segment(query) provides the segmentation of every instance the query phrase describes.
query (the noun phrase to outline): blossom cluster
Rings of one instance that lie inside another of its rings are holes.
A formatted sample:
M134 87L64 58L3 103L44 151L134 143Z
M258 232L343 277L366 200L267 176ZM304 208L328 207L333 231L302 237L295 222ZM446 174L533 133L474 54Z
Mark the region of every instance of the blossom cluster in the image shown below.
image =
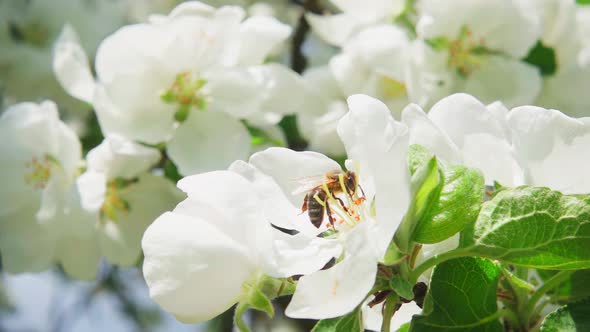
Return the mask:
M309 0L304 7L290 2L214 6L198 1L183 2L166 14L136 15L133 24L124 25L120 7L96 1L111 21L71 22L49 30L41 29L25 15L0 33L0 44L10 51L0 55L0 75L10 78L3 93L10 104L0 115L0 240L1 270L10 273L39 272L59 264L71 278L94 280L101 259L123 268L140 264L152 299L183 323L205 322L235 306L235 323L241 331L249 330L241 316L250 308L274 315L273 299L286 295L292 296L284 314L289 317L321 320L315 329L396 331L403 326L413 331L471 326L498 330L501 318L505 328L524 332L541 324L544 309L573 300L574 293L563 295L573 274L590 268L588 219L590 215L590 176L585 167L590 155L590 98L586 90L590 82L590 8L568 0L417 0L332 0L326 4ZM440 314L443 292L451 284L469 298L471 277L492 293L485 307L472 307L473 321L455 312ZM70 109L70 104L91 110L98 125L96 142L62 117L57 109ZM3 63L15 64L29 52L43 69L15 67L3 72ZM56 85L70 96L35 102L10 103L32 94L51 98ZM450 263L470 271L458 276L445 274ZM28 77L28 73L57 81L49 85ZM310 151L294 151L301 139ZM31 11L43 11L42 2L33 2ZM33 52L25 42L43 42ZM311 35L303 42L306 26Z

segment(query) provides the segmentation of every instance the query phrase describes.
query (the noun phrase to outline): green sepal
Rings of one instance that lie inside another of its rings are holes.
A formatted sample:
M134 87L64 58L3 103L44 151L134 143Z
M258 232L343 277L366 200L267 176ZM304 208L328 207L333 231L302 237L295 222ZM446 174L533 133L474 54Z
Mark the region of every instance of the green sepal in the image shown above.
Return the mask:
M414 298L413 288L411 284L405 279L403 278L399 275L396 275L391 278L389 285L401 298L406 298L404 299L410 300Z
M310 332L342 332L340 331L360 332L364 331L361 315L360 307L357 307L354 311L346 315L340 317L320 320L314 327Z

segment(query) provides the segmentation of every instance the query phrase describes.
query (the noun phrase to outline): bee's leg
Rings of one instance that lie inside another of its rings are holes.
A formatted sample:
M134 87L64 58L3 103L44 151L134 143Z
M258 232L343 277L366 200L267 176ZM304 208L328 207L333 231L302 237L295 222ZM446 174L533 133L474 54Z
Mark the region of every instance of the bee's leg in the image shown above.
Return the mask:
M341 199L338 197L334 196L334 197L339 203L345 212L350 214L349 210L345 205L345 204L342 199Z
M308 205L309 193L307 193L304 198L302 207L301 208L301 214L305 213L308 209Z
M335 230L334 221L330 207L328 202L326 201L325 200L326 213L328 217L330 223L333 229Z

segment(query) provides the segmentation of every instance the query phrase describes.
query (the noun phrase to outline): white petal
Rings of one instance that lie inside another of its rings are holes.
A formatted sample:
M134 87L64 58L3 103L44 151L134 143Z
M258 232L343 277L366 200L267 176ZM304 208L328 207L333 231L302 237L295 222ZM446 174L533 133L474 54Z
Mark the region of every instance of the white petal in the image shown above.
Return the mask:
M590 108L590 95L587 91L586 87L590 84L590 64L583 67L574 66L558 72L554 75L544 80L544 85L538 101L535 103L545 107L557 109L571 116L581 117L590 115L588 111Z
M407 62L407 51L409 46L409 42L407 34L403 29L393 25L388 24L374 26L364 29L357 34L346 44L344 49L345 53L359 54L363 62L374 71L400 81L404 82L404 68Z
M429 118L444 131L461 151L464 165L481 169L485 176L487 185L497 181L508 186L518 185L522 183L522 174L509 140L505 135L504 118L497 118L495 113L490 112L484 105L472 96L465 94L455 94L443 99L433 106L429 114ZM451 119L461 119L461 121L455 121Z
M129 204L129 212L121 211L119 219L115 221L109 220L103 220L98 226L101 251L111 263L121 266L131 266L138 261L141 251L141 239L146 228L160 215L166 211L172 209L180 200L181 193L167 179L149 174L145 174L139 178L138 182L131 185L121 194L121 198Z
M251 156L250 163L263 173L271 177L278 185L282 190L284 194L294 206L300 206L303 202L304 193L297 194L293 194L297 189L301 187L301 181L308 177L321 176L330 171L341 169L338 163L321 154L307 151L303 152L298 152L284 148L270 148L264 151L259 152Z
M499 100L506 104L509 107L531 104L535 101L541 89L542 81L539 71L536 67L523 62L498 56L490 56L485 58L484 63L470 74L467 78L463 87L464 92L474 95L484 103L488 103Z
M30 212L37 207L30 207L30 210L25 208L21 209L16 213L5 216L2 216L2 223L0 223L0 251L2 254L2 259L3 269L10 273L39 272L47 269L54 263L55 247L55 240L54 233L50 231L51 225L43 224L39 224L32 216L35 214Z
M247 158L250 150L250 136L244 125L234 118L224 113L212 112L202 112L192 111L188 119L177 128L174 137L167 143L167 151L170 158L177 166L180 173L184 175L188 175L211 170L227 168L234 160Z
M416 29L419 36L425 39L429 39L439 36L445 36L452 40L457 39L462 28L467 27L471 33L470 38L476 41L483 41L484 45L493 50L501 51L517 58L523 58L540 37L541 32L538 20L518 5L516 1L504 0L491 2L487 1L455 0L447 1L443 3L435 0L424 0L419 3L418 10L421 14ZM501 21L496 19L502 17Z
M304 15L315 33L319 35L323 40L330 44L338 46L343 44L361 24L353 14L346 13L331 15L319 15L308 13Z
M60 239L58 247L58 258L66 273L71 276L79 279L88 280L95 279L97 270L97 267L101 257L101 253L99 247L97 238L95 233L89 233L84 236L76 236L74 237L64 236Z
M433 123L418 105L414 104L410 104L403 110L402 117L402 121L409 127L410 133L409 144L418 144L427 148L439 158L453 164L461 163L461 154L457 147L444 132Z
M548 110L532 106L524 106L513 109L509 115L509 121L512 131L514 144L517 152L525 166L527 184L538 186L546 186L567 194L578 194L590 192L590 178L585 166L590 157L588 146L590 139L590 121L586 118L577 119L571 118L556 110Z
M384 254L410 202L409 177L409 171L407 165L407 149L409 136L408 129L405 125L394 120L386 106L376 99L362 95L354 95L348 98L349 113L339 121L338 132L346 148L349 159L357 163L358 167L360 182L369 199L375 195L378 225L374 241L379 253Z
M371 0L360 2L356 0L331 0L332 3L344 12L370 22L375 21L387 17L395 18L402 12L405 6L405 2L401 0Z
M106 135L117 134L135 140L151 144L161 143L170 137L174 129L174 110L171 108L168 109L155 106L152 108L144 108L139 112L134 110L124 109L114 104L110 97L102 86L98 86L96 92L94 103L97 116L102 130Z
M261 64L264 60L276 46L287 39L291 32L290 26L284 24L272 17L260 16L254 16L245 20L240 27L240 53L238 63L245 65L254 65Z
M246 249L208 223L199 219L173 213L166 213L160 217L146 230L142 242L142 246L145 256L143 270L146 281L150 289L150 295L156 302L183 322L192 323L209 320L228 309L238 300L243 283L250 278L254 270Z
M304 93L304 89L303 82L298 74L283 65L275 64L268 64L250 68L251 72L258 78L262 85L256 94L261 95L261 111L274 112L281 114L291 114L296 112L303 103Z
M104 202L107 188L107 179L104 173L96 172L91 170L87 170L76 179L76 183L81 195L81 205L86 209L90 211L99 211Z
M310 237L304 234L289 235L273 228L273 242L271 255L267 255L268 269L271 274L267 274L279 277L286 277L296 275L306 275L317 271L324 267L330 259L339 257L342 251L342 247L337 240L331 240L315 237Z
M157 149L138 144L119 135L114 134L106 137L103 142L88 152L87 157L88 168L98 172L102 172L110 179L117 177L128 178L132 178L144 172L154 165L160 158L160 153Z
M287 316L294 318L305 318L318 319L331 318L344 315L350 312L364 300L374 283L377 270L377 264L374 249L370 244L371 239L367 237L368 222L355 227L348 235L345 258L334 266L326 270L322 270L302 277L298 282L295 294L285 312Z
M185 214L209 223L220 230L236 242L253 249L257 246L256 236L267 236L263 233L268 231L269 224L263 217L260 210L261 201L251 183L241 176L233 172L227 171L213 171L183 178L177 184L180 189L188 194L189 198L182 202L173 211L178 214Z
M90 69L88 58L80 44L78 35L70 25L66 24L63 29L54 46L53 69L57 79L64 89L72 96L88 103L92 102L94 92L95 82Z
M374 94L373 87L370 81L375 75L371 69L365 64L361 60L358 55L342 53L335 56L330 60L329 65L331 71L343 94L346 96L358 93Z

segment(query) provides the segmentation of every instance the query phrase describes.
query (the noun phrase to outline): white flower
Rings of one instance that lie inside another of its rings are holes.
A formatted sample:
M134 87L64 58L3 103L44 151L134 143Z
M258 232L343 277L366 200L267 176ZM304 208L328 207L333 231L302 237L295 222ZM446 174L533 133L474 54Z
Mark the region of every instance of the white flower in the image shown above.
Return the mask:
M81 159L81 147L77 137L58 117L56 105L52 102L46 101L40 104L28 103L17 104L7 109L0 118L0 152L3 156L0 168L1 175L4 183L0 190L0 229L0 248L2 252L4 268L10 272L40 271L47 268L54 262L60 262L68 274L81 278L92 278L99 258L98 248L92 215L84 209L76 177L77 169Z
M246 158L249 153L249 134L240 120L260 119L262 114L270 114L275 125L284 114L293 113L301 103L303 90L297 75L279 64L261 64L272 49L288 37L291 28L269 17L255 16L242 21L245 13L238 7L222 7L218 10L198 2L187 2L176 7L169 16L153 16L150 23L132 25L121 28L102 42L97 53L96 62L97 82L71 79L85 77L88 71L77 56L79 52L59 53L67 47L58 47L54 66L57 75L67 91L74 95L84 87L95 84L92 95L83 96L85 100L94 104L102 130L108 134L119 134L133 140L153 144L171 140L168 153L178 165L181 173L186 174L227 167L233 160ZM62 38L61 42L75 45L75 41ZM207 157L207 164L199 154L212 152ZM227 133L232 133L232 140L223 139ZM58 65L58 59L71 65Z
M503 0L494 2L484 1L454 0L443 3L430 0L422 0L416 4L419 15L416 30L419 38L432 42L441 51L448 52L448 69L456 74L454 91L460 91L473 94L487 103L500 100L509 106L515 106L532 103L539 94L541 87L541 76L536 68L519 60L524 58L540 37L541 31L539 19L534 15L519 1Z
M338 131L347 150L349 170L354 164L366 200L354 201L348 206L348 210L339 213L343 221L335 226L337 238L342 244L344 252L344 259L331 268L303 276L299 281L296 291L285 313L290 317L319 319L341 316L351 311L365 299L374 283L377 271L377 264L381 260L399 225L409 203L409 177L406 163L407 135L407 128L402 124L395 122L384 104L368 96L356 95L348 98L350 112L339 122ZM273 159L269 159L263 164L269 171L279 169L278 159L272 166ZM368 207L375 204L375 214ZM332 202L334 210L339 208L336 202Z
M306 94L305 102L297 118L298 127L302 135L309 141L308 149L326 154L332 156L345 156L345 149L337 133L337 125L339 120L346 114L347 110L345 99L332 74L327 66L308 69L303 76L305 84Z
M511 134L507 126L506 117L507 109L500 103L496 103L486 106L470 95L464 94L454 94L439 101L433 106L428 114L423 113L419 106L412 104L404 109L402 119L410 129L410 144L420 144L431 150L439 159L452 164L462 164L470 167L479 168L485 175L486 184L491 185L496 181L507 186L515 186L523 183L523 177L521 169L511 143Z
M345 42L355 33L362 28L381 23L388 23L399 15L405 9L405 2L402 0L373 0L360 2L353 0L330 0L342 13L326 16L318 15L310 13L306 14L306 18L315 32L323 39L331 44L340 46Z
M410 105L404 110L402 118L410 129L410 144L420 144L430 149L440 160L453 164L460 164L480 169L485 175L486 184L493 185L496 180L502 185L513 187L520 185L544 186L570 194L587 193L590 189L590 180L585 176L584 163L590 156L586 153L590 130L588 118L571 118L558 111L532 106L517 107L509 111L499 102L485 106L472 96L464 94L455 94L441 100L426 114L416 105Z
M274 229L266 219L265 202L261 196L273 193L258 190L258 186L242 176L231 171L216 171L183 178L178 184L179 188L187 193L188 197L173 210L162 215L148 228L143 237L142 245L145 257L143 270L152 298L165 309L184 322L197 322L211 319L241 299L243 286L254 284L261 273L275 277L285 277L300 273L309 273L319 269L332 257L338 254L338 248L331 245L331 241L298 236L291 236ZM246 173L249 168L245 162L242 169Z
M106 136L102 143L90 151L87 156L87 170L78 180L84 206L94 214L101 254L105 256L111 263L123 266L129 266L137 262L141 252L140 243L142 235L149 224L159 215L172 207L181 199L180 194L168 180L162 177L152 175L147 172L154 164L160 160L160 152L156 149L143 146L116 135Z
M524 106L512 109L508 115L508 120L516 153L524 166L525 178L525 183L537 186L547 186L554 190L558 190L566 194L585 194L590 192L590 178L585 166L590 157L588 146L590 139L590 118L571 118L556 110L550 110L532 106Z

